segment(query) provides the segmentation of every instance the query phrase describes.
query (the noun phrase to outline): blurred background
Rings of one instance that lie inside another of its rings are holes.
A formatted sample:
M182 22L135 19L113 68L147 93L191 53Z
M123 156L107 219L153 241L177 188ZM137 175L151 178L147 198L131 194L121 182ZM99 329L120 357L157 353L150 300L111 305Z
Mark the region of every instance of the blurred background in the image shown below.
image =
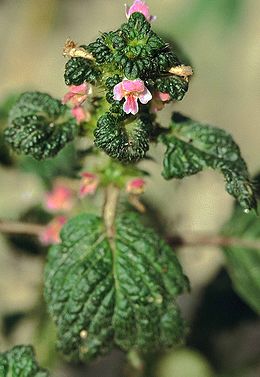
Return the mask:
M220 127L231 133L239 146L252 174L260 172L260 129L259 125L260 109L260 25L259 21L260 5L259 0L149 0L151 14L158 16L153 26L157 32L175 42L190 60L195 72L189 91L182 102L167 108L161 118L163 122L168 122L171 111L177 110L203 122ZM256 314L237 295L224 268L225 260L221 252L213 247L181 248L179 255L185 271L191 281L192 293L181 298L180 304L191 327L187 347L177 350L162 358L147 377L256 377L260 375L260 321ZM65 40L69 37L77 42L87 44L98 36L99 32L115 29L125 20L124 5L126 1L108 0L0 0L0 65L1 79L0 102L4 101L8 95L27 90L37 90L47 92L57 97L62 97L66 90L63 78L64 60L62 50ZM38 356L45 365L51 364L57 377L127 377L122 374L123 355L117 350L111 355L89 366L70 366L63 363L54 352L53 344L55 336L51 325L41 307L41 293L43 257L38 257L35 252L28 253L22 245L0 235L0 338L0 352L17 343L35 343ZM152 174L153 185L149 185L144 199L153 209L166 236L170 236L175 232L217 232L231 214L233 201L225 191L222 176L209 171L181 181L165 182L160 175L162 151L160 147L154 147L151 152L158 163L151 162L143 164ZM19 219L28 209L41 202L45 189L36 174L13 169L0 164L0 218Z

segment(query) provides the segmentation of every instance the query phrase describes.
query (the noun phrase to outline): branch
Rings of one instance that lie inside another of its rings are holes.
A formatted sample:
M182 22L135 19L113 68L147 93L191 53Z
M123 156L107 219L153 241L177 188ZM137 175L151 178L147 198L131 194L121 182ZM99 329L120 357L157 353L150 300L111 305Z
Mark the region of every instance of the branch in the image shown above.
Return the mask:
M139 195L134 194L130 194L128 198L129 202L137 211L141 213L145 213L146 211L146 209L142 202L140 201L139 196Z
M260 241L255 240L243 239L234 237L220 236L222 235L191 233L189 234L185 234L185 237L180 236L172 237L168 239L168 243L173 247L183 247L192 246L194 247L199 246L203 247L208 246L215 246L220 247L235 246L247 248L252 249L260 249Z
M44 226L36 224L17 222L16 222L0 220L0 231L1 233L12 234L23 234L39 236L40 233L44 230Z
M173 248L188 247L193 247L202 246L200 247L213 246L221 247L234 246L250 249L260 249L260 241L256 240L243 239L234 237L229 237L205 233L186 233L185 237L181 236L176 236L168 238L168 242ZM103 216L107 231L108 237L111 238L114 236L114 222L116 213L116 209L119 197L120 191L116 186L111 185L106 188L105 200L103 208ZM0 233L11 234L22 234L38 236L44 230L45 226L37 224L0 220Z
M120 192L119 188L111 184L106 188L105 195L105 199L103 207L103 216L106 227L108 237L113 239L114 233L114 223L116 212L117 205L119 197Z

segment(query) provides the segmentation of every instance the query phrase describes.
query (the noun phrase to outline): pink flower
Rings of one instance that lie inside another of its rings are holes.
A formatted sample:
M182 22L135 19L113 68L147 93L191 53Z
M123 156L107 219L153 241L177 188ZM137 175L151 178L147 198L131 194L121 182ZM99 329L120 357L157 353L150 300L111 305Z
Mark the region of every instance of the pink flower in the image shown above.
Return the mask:
M79 196L82 198L83 198L88 195L94 194L96 191L99 184L99 179L97 175L89 172L85 172L81 174L82 178L80 186Z
M156 112L161 110L164 108L165 104L164 102L168 102L171 98L169 94L167 93L159 92L155 92L153 96L153 98L151 106L151 110L152 112Z
M132 6L128 7L130 6L125 5L125 10L126 16L129 20L130 15L136 12L142 13L149 22L153 21L157 18L155 16L151 16L150 14L149 7L145 2L146 1L139 0L135 0Z
M39 236L40 242L44 245L46 246L52 244L58 244L60 241L60 232L63 226L67 221L66 217L62 216L58 216L60 217L56 217L48 224L46 226L42 232Z
M75 107L71 109L72 116L73 115L76 119L78 124L86 120L87 118L87 114L85 110L84 111L83 107L79 106L80 107Z
M88 96L91 92L91 88L87 83L83 83L83 84L77 86L73 85L69 87L69 91L65 94L62 100L63 105L64 104L69 102L73 106L71 110L72 115L76 118L77 122L80 123L87 120L87 116L88 116L87 112L83 109L82 104L84 103Z
M143 104L148 103L152 98L150 91L146 88L143 81L139 79L134 80L122 79L124 80L115 86L113 92L114 96L114 100L121 101L124 97L126 101L125 100L123 107L124 112L128 114L132 113L133 115L137 114L138 110L138 99Z
M135 178L133 179L127 183L126 190L129 194L133 194L138 195L143 193L145 189L145 183L144 179L140 178Z
M49 212L67 211L71 210L74 204L74 201L73 194L72 190L64 185L58 184L54 186L53 190L47 193L44 204L47 210L51 211Z
M90 93L90 88L88 84L87 83L83 83L83 84L77 86L75 85L69 86L69 90L64 96L62 100L62 103L65 104L68 102L70 102L73 106L74 107L78 107L82 105L87 98L89 93Z

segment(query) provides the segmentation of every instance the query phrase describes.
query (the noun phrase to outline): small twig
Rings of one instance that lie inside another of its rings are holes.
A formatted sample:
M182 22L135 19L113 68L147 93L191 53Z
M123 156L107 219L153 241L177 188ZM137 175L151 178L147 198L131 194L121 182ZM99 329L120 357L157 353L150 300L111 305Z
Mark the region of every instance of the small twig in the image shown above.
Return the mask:
M105 194L105 199L103 207L103 216L106 227L108 238L113 238L115 230L114 229L114 223L116 212L117 205L119 197L120 192L119 188L113 185L109 185L106 189Z
M135 209L141 213L145 213L146 211L146 209L142 202L140 200L139 195L134 194L130 194L128 198L130 204L132 204L132 205Z
M200 247L215 246L220 247L235 246L250 249L260 249L260 241L255 240L243 239L235 237L230 237L205 233L186 233L185 236L176 236L168 238L168 242L171 246L176 248L185 247L195 247L202 246ZM103 216L109 238L113 238L114 234L114 222L116 213L116 209L119 197L120 191L117 187L111 185L106 188L105 200L103 208ZM11 234L22 234L39 236L46 227L43 225L10 221L0 220L0 233Z
M1 233L12 234L23 234L39 236L42 231L44 230L44 226L36 224L17 222L16 222L0 220L0 231Z
M243 239L234 237L230 237L218 235L204 234L198 234L195 233L191 234L185 234L185 237L180 236L176 236L168 239L168 243L173 247L184 247L191 246L195 247L199 246L203 247L208 246L214 246L221 247L234 246L247 248L252 249L260 249L260 241L255 240Z

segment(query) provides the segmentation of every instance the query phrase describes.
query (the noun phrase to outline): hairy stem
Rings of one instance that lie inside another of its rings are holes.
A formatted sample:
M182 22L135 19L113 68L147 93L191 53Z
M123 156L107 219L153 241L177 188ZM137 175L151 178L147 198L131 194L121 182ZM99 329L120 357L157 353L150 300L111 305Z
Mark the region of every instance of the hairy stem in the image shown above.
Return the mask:
M0 231L1 233L12 234L21 234L34 235L39 236L40 233L44 230L44 226L36 224L17 222L16 222L0 220Z
M103 216L107 232L108 238L112 239L114 235L115 230L114 227L114 223L116 212L117 205L119 197L120 191L120 189L114 185L111 184L106 188L105 193L105 199L103 207Z

